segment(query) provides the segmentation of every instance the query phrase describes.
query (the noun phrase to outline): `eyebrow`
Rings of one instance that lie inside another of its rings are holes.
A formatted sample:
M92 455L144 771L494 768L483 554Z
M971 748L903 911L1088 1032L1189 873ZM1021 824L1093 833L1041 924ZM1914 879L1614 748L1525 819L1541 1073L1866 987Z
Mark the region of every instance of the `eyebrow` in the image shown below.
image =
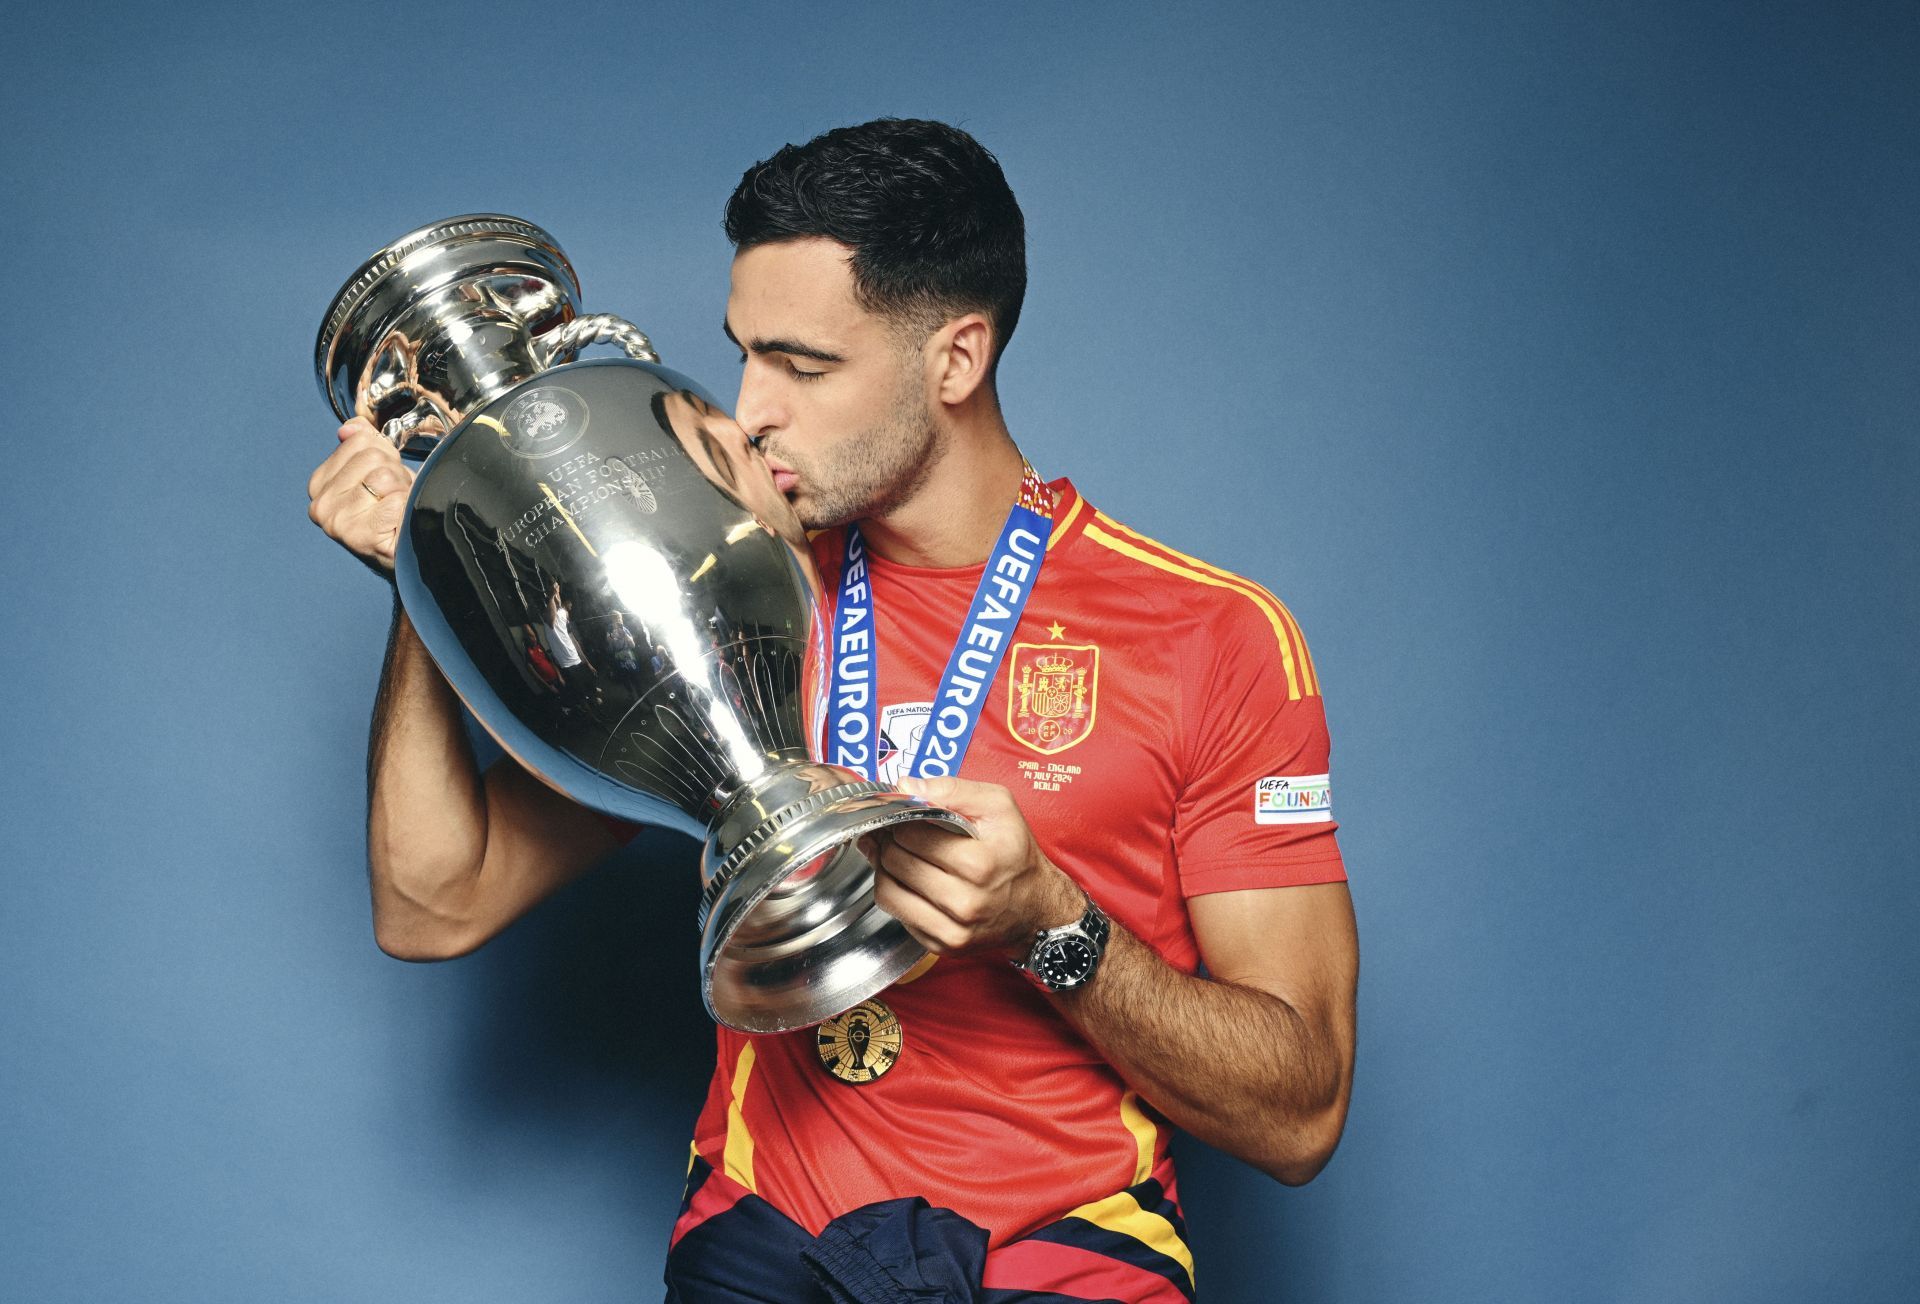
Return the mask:
M846 361L845 356L796 341L778 338L769 339L757 337L743 345L732 331L730 323L723 319L722 331L730 341L747 352L757 355L776 353L807 358L826 363L842 363Z

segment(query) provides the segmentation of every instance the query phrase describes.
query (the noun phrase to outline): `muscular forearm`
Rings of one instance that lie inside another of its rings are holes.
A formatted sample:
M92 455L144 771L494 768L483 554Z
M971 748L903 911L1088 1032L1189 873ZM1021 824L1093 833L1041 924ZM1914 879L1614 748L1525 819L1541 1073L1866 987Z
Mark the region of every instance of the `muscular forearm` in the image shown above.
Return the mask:
M1351 1035L1331 1014L1300 1008L1278 995L1249 986L1187 975L1175 969L1116 922L1097 976L1086 988L1054 996L1057 1007L1143 1097L1184 1130L1292 1185L1310 1180L1330 1158L1343 1126L1348 1095Z
M376 938L384 949L404 959L430 959L472 948L481 939L472 937L474 881L485 857L487 814L485 790L466 737L458 699L435 666L403 610L397 604L370 735L368 765L368 844Z

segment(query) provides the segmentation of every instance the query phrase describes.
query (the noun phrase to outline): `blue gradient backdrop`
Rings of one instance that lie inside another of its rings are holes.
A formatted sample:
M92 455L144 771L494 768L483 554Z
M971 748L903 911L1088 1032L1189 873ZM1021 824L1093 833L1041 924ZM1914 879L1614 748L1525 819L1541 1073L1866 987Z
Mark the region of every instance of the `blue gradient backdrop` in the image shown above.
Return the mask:
M1189 1145L1184 1182L1206 1297L1219 1301L1908 1301L1920 1296L1920 974L1916 736L1920 27L1913 5L1348 3L1265 6L302 6L40 6L10 14L4 105L4 593L16 636L5 695L0 898L0 1296L27 1301L609 1300L653 1297L710 1044L694 988L688 843L655 838L460 963L410 968L371 944L362 854L362 740L388 610L383 590L305 521L304 481L333 439L310 369L317 315L359 259L421 221L482 208L525 214L560 234L596 307L635 316L673 364L727 392L736 362L719 331L728 259L717 216L741 168L788 140L884 112L958 120L998 151L1030 218L1033 292L1002 378L1014 429L1040 468L1068 472L1112 515L1279 589L1312 638L1330 702L1338 802L1363 932L1362 1048L1348 1139L1327 1174L1297 1193Z

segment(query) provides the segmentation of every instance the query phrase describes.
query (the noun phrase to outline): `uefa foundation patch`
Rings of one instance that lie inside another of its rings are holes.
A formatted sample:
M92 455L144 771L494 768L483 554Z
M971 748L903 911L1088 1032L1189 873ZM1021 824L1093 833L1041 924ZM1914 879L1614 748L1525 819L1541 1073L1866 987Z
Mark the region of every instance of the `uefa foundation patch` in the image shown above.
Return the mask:
M1255 819L1260 824L1290 824L1332 822L1329 775L1275 776L1259 779L1255 786Z

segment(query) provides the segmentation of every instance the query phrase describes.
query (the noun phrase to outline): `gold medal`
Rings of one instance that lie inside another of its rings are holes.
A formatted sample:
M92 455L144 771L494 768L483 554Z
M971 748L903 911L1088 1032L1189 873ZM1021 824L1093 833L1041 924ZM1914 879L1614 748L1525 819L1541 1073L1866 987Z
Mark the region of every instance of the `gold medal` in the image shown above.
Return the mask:
M816 1045L823 1064L840 1081L858 1085L873 1081L890 1071L900 1056L904 1041L901 1025L889 1007L877 999L870 999L818 1025Z

